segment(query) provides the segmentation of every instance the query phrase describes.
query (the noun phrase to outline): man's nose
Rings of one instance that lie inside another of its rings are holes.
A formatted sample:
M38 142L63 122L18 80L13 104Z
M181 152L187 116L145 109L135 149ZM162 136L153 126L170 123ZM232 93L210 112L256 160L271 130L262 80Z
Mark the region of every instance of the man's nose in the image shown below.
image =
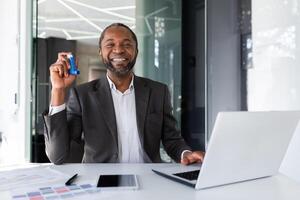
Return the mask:
M115 45L113 49L113 52L118 53L123 53L124 52L124 48L123 45Z

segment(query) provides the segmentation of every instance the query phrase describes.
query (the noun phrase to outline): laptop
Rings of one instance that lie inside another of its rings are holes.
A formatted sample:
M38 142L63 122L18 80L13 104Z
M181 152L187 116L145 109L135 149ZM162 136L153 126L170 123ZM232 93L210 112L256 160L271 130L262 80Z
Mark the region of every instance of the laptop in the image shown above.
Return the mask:
M210 139L208 145L205 157L203 163L189 166L177 165L173 167L168 166L152 169L155 173L165 177L193 187L196 189L202 189L250 180L271 176L277 173L286 151L292 136L300 118L300 111L280 111L242 112L222 112L218 113Z

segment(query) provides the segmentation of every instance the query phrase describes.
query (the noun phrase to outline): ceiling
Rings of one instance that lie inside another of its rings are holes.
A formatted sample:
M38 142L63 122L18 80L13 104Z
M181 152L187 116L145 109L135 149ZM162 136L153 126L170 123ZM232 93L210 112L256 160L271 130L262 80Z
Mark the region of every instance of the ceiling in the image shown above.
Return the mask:
M37 9L38 7L37 36L40 38L56 37L63 38L70 40L77 40L81 42L90 44L97 45L99 36L102 30L108 25L115 22L121 22L133 29L135 28L135 0L38 0Z

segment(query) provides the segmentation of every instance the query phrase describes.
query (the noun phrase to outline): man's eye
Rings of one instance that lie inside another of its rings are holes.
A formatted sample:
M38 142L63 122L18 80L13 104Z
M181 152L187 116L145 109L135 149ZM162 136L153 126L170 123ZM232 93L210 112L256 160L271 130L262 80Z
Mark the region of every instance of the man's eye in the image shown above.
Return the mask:
M114 45L111 43L104 45L109 48L113 47Z
M132 47L132 44L130 43L125 43L123 46L127 48L128 47Z

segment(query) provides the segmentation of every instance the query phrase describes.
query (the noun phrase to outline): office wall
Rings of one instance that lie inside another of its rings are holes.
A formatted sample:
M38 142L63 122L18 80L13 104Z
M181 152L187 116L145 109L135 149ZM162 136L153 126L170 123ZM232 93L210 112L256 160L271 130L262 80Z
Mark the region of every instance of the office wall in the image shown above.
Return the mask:
M1 27L8 27L1 30L1 34L0 41L2 47L0 49L0 79L1 83L0 92L0 112L8 111L9 109L12 113L16 108L14 101L14 94L16 93L18 85L17 86L17 81L11 81L18 79L17 73L18 69L18 49L17 36L19 27L18 26L18 5L17 1L10 1L6 0L1 2L0 11L0 23ZM2 120L1 120L1 124L0 131L5 125ZM4 120L3 114L1 119ZM6 20L9 18L11 20Z
M300 109L300 78L299 80L300 68L299 66L300 62L300 20L299 16L300 12L300 0L266 0L262 1L258 0L252 0L252 27L253 49L253 68L248 70L248 106L249 110L287 110Z
M239 7L238 0L225 0L221 1L217 0L207 0L207 80L207 123L208 139L212 130L216 116L219 111L235 111L241 109L241 81L240 48L241 50L240 41L239 18Z
M14 114L19 106L15 102L15 94L18 90L18 50L17 36L18 30L18 5L17 1L5 0L1 2L0 11L0 27L8 27L8 29L2 29L1 32L0 43L2 47L0 49L0 132L2 132L2 142L0 152L0 163L6 162L8 160L5 156L6 152L8 153L12 151L6 143L14 141L14 143L19 145L20 142L13 140L18 136L15 134L8 134L16 131L18 129L13 125L18 123L18 118ZM16 152L16 156L20 157L19 153ZM8 21L8 17L10 20Z
M0 150L0 164L5 164L28 161L30 156L29 151L30 117L30 82L31 78L30 73L31 65L30 61L31 57L31 29L28 24L31 24L31 1L18 1L2 0L0 8L0 26L2 27L0 41L1 46L0 51L0 132L2 132L2 140Z

